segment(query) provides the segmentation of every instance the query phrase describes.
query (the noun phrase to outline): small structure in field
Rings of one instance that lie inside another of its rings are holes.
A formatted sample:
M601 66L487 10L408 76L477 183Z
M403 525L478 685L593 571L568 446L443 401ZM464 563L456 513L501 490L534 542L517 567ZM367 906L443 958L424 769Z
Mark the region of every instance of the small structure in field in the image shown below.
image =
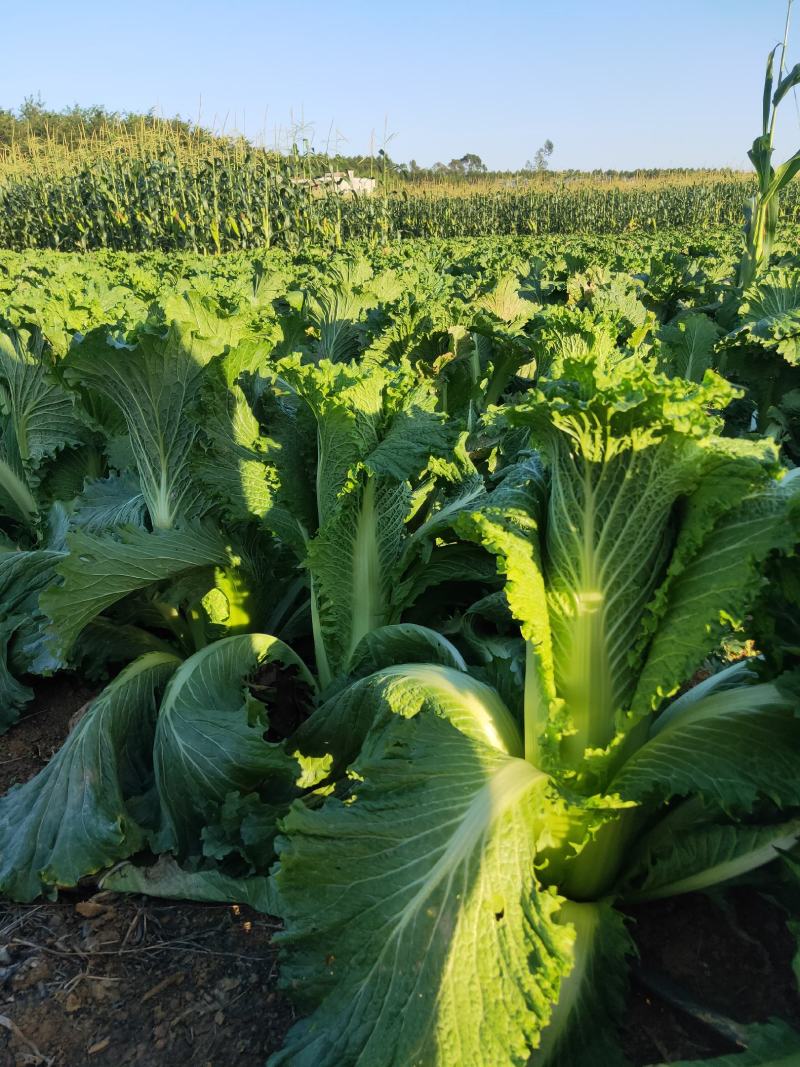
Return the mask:
M331 190L343 195L370 195L375 191L376 179L356 176L352 169L345 172L329 172L318 177L293 178L292 183L310 187L313 192L322 193Z

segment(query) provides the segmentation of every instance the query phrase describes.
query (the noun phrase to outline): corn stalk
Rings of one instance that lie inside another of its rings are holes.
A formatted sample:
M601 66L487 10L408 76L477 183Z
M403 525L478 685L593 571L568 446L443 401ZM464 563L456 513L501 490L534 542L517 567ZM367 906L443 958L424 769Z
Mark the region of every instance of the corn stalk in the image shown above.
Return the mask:
M777 229L779 209L779 195L800 169L800 149L776 169L772 164L776 115L780 102L800 81L800 62L785 74L785 64L792 0L788 0L784 36L781 44L775 46L768 56L764 86L762 134L756 138L748 155L756 171L757 191L744 205L745 250L740 263L737 280L740 287L746 288L769 264ZM780 48L780 55L777 87L773 90L775 56Z

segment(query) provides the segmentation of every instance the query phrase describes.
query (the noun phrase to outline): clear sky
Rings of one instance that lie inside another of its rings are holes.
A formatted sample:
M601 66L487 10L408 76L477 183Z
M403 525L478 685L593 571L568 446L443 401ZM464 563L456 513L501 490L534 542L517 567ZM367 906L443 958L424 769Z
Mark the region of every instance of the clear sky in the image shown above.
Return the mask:
M657 166L748 166L746 152L758 130L765 54L782 36L786 0L483 0L372 0L230 0L226 2L155 0L0 0L0 106L16 107L26 95L40 93L47 106L103 104L112 110L157 110L243 131L252 138L303 121L313 127L314 143L352 154L381 146L387 133L392 157L427 165L476 151L491 168L519 168L547 137L555 143L552 168L627 168ZM786 155L800 145L800 110L790 96L784 104L778 149ZM796 4L788 60L800 60L800 3Z

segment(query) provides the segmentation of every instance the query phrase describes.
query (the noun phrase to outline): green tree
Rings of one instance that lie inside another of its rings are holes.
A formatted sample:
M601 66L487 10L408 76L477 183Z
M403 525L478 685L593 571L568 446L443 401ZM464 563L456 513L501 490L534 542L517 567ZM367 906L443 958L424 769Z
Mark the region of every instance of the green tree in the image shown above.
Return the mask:
M453 173L461 175L484 173L488 170L486 166L478 155L473 153L468 153L458 159L451 160L447 169Z
M546 171L549 165L548 161L554 149L553 142L548 138L541 147L536 151L533 161L529 160L526 163L524 169L528 171Z

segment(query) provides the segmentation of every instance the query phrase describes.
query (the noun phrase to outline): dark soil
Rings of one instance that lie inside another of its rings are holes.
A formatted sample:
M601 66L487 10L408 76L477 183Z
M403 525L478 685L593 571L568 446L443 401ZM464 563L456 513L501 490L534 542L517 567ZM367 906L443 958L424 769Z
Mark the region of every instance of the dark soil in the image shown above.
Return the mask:
M98 892L90 885L49 902L24 906L0 903L0 1067L185 1067L261 1067L269 1054L279 1048L294 1017L292 1006L277 989L277 956L270 941L278 922L238 906L177 903ZM631 926L639 950L622 1037L626 1052L636 1066L735 1052L736 1046L724 1036L726 1018L743 1024L778 1015L800 1028L800 1001L792 965L795 946L779 909L753 889L735 889L726 894L724 903L696 894L630 910ZM57 749L91 691L69 676L38 685L36 706L0 742L0 792L36 773Z
M783 911L754 889L735 887L715 901L703 894L691 894L628 909L640 959L634 970L629 1007L624 1024L623 1040L626 1051L636 1065L706 1057L742 1050L723 1036L727 1020L740 1024L762 1022L776 1015L800 1029L800 996L792 965L796 944L787 929Z
M8 733L0 737L0 796L13 785L34 776L59 748L70 728L70 722L98 690L86 686L67 673L57 677L35 682L36 698L32 707Z
M13 1030L0 1029L0 1065L52 1064L64 1067L135 1065L139 1067L261 1067L268 1053L279 1048L293 1017L291 1008L276 991L277 968L270 938L277 923L246 909L221 905L177 904L105 893L90 897L65 892L58 903L7 908L0 924L0 986L5 976L0 1011L15 1025Z

